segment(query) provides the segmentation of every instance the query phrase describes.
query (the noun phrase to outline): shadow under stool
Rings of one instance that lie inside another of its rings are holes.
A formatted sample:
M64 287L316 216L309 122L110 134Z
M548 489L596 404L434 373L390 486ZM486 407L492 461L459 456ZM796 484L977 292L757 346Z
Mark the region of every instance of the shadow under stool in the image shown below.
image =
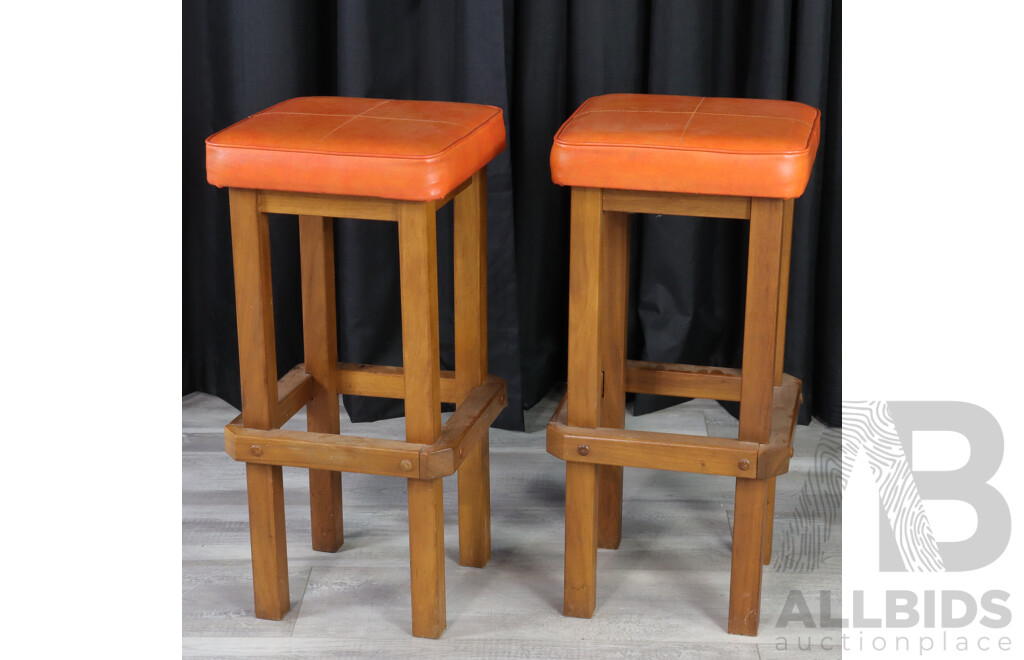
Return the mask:
M490 519L488 427L506 404L505 382L487 374L486 164L505 148L504 118L499 108L469 104L330 97L289 99L211 136L206 143L208 181L229 190L243 413L224 430L227 454L246 464L256 617L280 620L290 608L285 535L282 465L309 469L313 549L335 553L343 544L341 475L342 471L407 478L408 494L413 636L438 638L446 627L442 478L458 472L460 564L482 568L490 558ZM397 222L399 247L403 368L338 363L333 222L336 217ZM268 213L299 216L304 361L279 380L275 348ZM454 199L455 371L440 371L435 211ZM339 393L405 399L406 442L339 435ZM308 431L284 431L279 428L301 408L307 406ZM456 411L442 427L441 402L456 403Z
M770 562L776 476L788 471L795 422L802 399L800 381L782 371L794 201L805 189L818 145L820 112L804 104L783 101L630 94L614 94L587 99L555 135L551 156L552 181L571 188L568 392L548 426L547 451L566 462L566 501L564 615L591 618L596 606L596 549L618 547L621 539L622 466L730 476L736 478L728 633L756 636L759 624L762 566ZM749 236L742 370L626 360L626 342L630 212L748 220ZM737 439L624 430L626 392L741 402Z

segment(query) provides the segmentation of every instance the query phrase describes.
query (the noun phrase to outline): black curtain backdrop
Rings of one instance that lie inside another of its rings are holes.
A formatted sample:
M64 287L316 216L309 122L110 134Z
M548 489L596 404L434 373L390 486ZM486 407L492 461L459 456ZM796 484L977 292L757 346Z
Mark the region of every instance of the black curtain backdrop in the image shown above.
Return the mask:
M796 202L785 370L804 380L803 424L813 415L837 426L841 395L841 118L841 1L681 0L351 0L291 2L268 0L185 0L183 14L183 357L183 392L202 390L240 405L227 193L206 184L203 139L217 130L286 98L310 94L457 101L496 105L504 108L510 147L488 167L489 346L491 371L509 381L509 405L495 425L521 430L523 412L566 378L569 192L551 183L548 159L552 137L565 118L589 96L621 92L792 99L823 110L822 140L806 193ZM740 221L638 215L632 225L629 356L637 359L740 367L747 227ZM401 358L396 228L392 223L336 220L339 354L343 361L399 365ZM301 308L296 222L276 217L271 224L278 362L281 373L302 360ZM442 368L453 368L451 205L438 214ZM403 414L400 401L346 396L344 405L356 422ZM635 413L646 413L676 402L671 398L636 396Z

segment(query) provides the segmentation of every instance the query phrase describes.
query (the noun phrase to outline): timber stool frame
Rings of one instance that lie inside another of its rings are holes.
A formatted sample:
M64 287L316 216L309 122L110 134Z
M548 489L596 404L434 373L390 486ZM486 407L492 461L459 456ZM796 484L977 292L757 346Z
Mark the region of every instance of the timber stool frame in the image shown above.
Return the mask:
M547 429L547 451L566 462L566 503L564 615L590 619L596 607L596 549L619 547L621 537L622 470L627 466L736 477L728 632L756 636L759 622L762 565L770 564L775 477L788 471L796 419L802 401L801 381L782 372L794 199L804 188L817 145L818 115L814 108L789 102L640 95L610 95L589 100L565 123L556 138L551 157L554 182L571 186L568 388ZM630 212L748 220L750 228L742 370L626 360L626 345ZM624 429L626 392L735 401L741 403L738 439ZM760 152L687 149L683 140L689 134L702 146L733 129L744 137L746 116L768 125L770 131L802 131L805 147L772 179L772 163L763 164ZM746 182L751 162L765 170L770 191L736 194L759 185L758 181ZM811 119L790 119L787 114L796 111ZM633 122L649 134L631 134ZM696 192L674 192L689 184ZM784 197L764 196L764 192L780 192Z
M243 407L242 414L225 428L225 448L231 457L246 464L256 617L280 620L290 608L286 552L282 466L309 468L313 549L333 553L343 545L341 471L407 478L413 635L437 639L446 627L442 478L458 472L460 564L482 568L490 558L490 519L488 427L507 403L505 382L487 374L486 165L505 145L501 110L465 104L328 98L293 99L245 120L207 140L208 177L213 184L229 187ZM338 363L337 348L333 220L336 216L398 223L404 367ZM278 380L274 334L268 213L298 215L305 361ZM454 199L455 371L440 371L435 211ZM405 400L406 442L339 435L339 393ZM317 185L318 177L339 187L388 193L387 186L407 185L393 193L434 199L403 199L235 186L261 177L276 187ZM351 164L351 143L388 141L380 150L402 150L405 138L427 155L406 162L399 156L370 152ZM279 427L306 405L308 431L283 431ZM279 127L288 141L312 125L310 141L275 151ZM441 402L456 403L456 411L442 427ZM424 123L432 123L426 144L416 144ZM383 180L375 175L391 170L396 174ZM265 158L247 172L251 159ZM343 142L332 147L326 140L336 138ZM481 116L462 117L475 108Z

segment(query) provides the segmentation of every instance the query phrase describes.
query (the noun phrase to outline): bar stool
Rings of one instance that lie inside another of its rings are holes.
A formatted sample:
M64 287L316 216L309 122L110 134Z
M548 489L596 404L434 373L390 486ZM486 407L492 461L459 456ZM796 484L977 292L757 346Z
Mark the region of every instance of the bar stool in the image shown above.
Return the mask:
M736 477L728 632L756 636L759 620L762 563L770 563L775 476L787 472L795 421L802 400L800 381L782 372L793 203L806 187L819 139L819 111L804 104L782 101L629 94L614 94L588 99L559 129L551 152L551 174L555 183L571 187L568 391L547 429L547 451L566 462L566 529L564 615L590 618L596 603L596 548L617 548L621 538L622 467L630 466ZM628 213L647 213L748 219L750 228L742 370L625 360L629 246ZM739 439L624 430L625 392L740 401Z
M506 404L505 383L487 373L486 164L506 147L502 111L494 107L467 104L328 97L292 98L258 113L210 137L206 143L208 181L229 190L243 413L225 428L227 454L246 465L256 617L279 620L290 610L281 466L309 468L313 549L336 552L343 543L341 471L407 478L408 492L413 636L437 638L446 628L442 477L458 472L460 564L483 568L490 556L488 427ZM398 222L404 368L337 363L333 219L337 217ZM268 212L297 215L299 224L305 361L279 379L275 350ZM435 210L454 198L455 371L440 371ZM339 394L400 398L405 400L406 442L339 435ZM307 406L308 431L283 431L279 428L302 407ZM456 411L442 428L441 401L455 403Z

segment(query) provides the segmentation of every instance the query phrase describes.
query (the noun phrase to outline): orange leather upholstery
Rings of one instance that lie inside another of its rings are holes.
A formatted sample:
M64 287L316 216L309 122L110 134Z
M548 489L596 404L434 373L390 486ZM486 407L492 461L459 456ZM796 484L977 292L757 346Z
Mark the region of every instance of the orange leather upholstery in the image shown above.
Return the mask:
M506 142L502 111L498 107L458 103L334 97L306 97L287 100L224 129L206 140L208 182L219 187L262 189L411 200L441 199L504 149Z
M800 196L806 187L819 140L820 111L807 105L785 101L635 94L613 94L587 99L556 133L550 159L552 178L557 185L741 196L792 198Z

